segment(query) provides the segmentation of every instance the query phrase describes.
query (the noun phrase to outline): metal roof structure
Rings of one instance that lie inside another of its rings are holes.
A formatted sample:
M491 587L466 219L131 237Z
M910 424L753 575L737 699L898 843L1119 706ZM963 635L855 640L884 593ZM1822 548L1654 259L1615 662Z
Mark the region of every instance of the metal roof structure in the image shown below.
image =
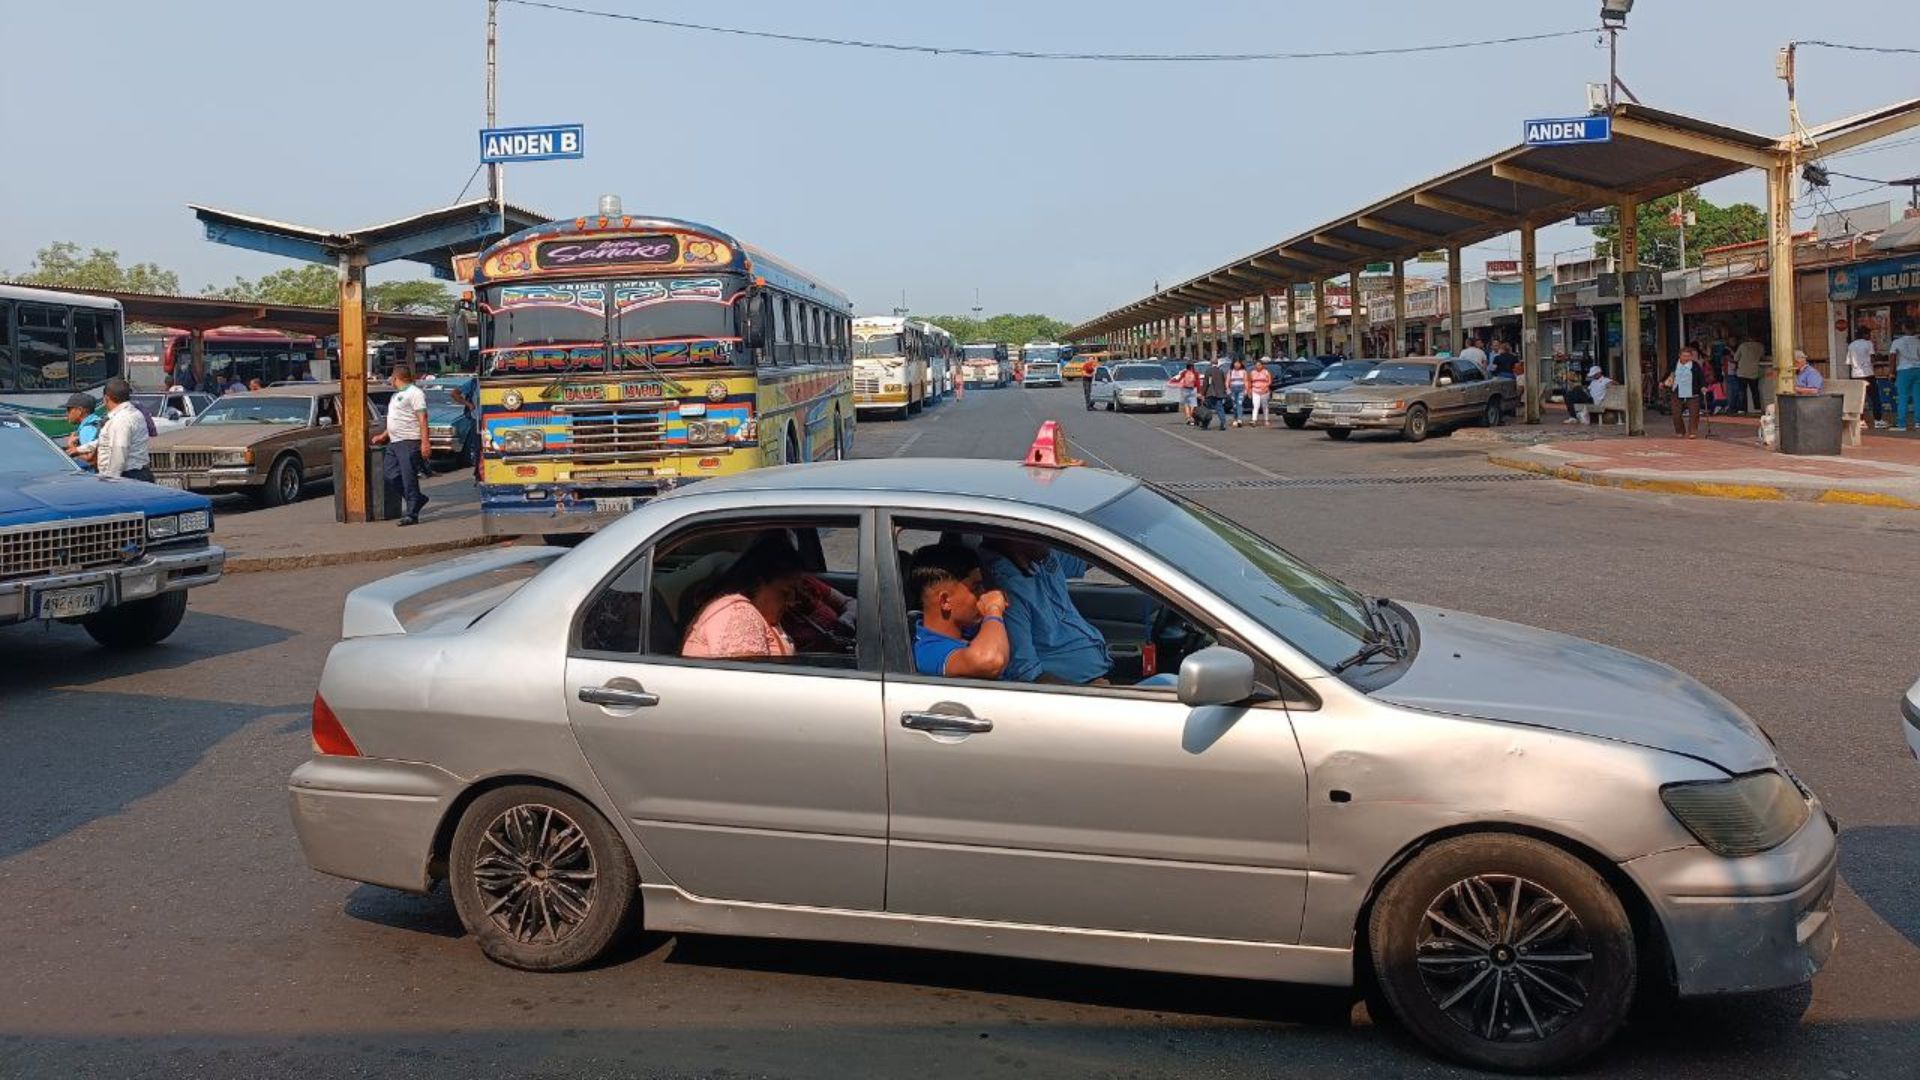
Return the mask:
M1369 262L1409 259L1426 250L1466 246L1519 229L1524 224L1549 225L1586 209L1615 205L1630 197L1644 202L1752 168L1767 168L1777 163L1785 141L1670 112L1624 103L1612 108L1612 138L1609 142L1550 146L1518 145L1419 184L1196 277L1089 320L1068 333L1069 340L1084 339L1346 273ZM1913 123L1919 98L1803 132L1802 155L1819 155L1876 138Z
M191 331L243 326L325 337L338 331L338 309L213 298L137 293L33 284L35 289L108 298L120 302L128 321ZM371 311L365 312L368 329L385 337L412 338L445 334L446 322L444 316Z
M428 265L438 278L453 279L453 256L475 253L500 237L547 222L547 216L512 204L498 204L483 197L397 220L343 232L296 224L189 203L210 241L316 263L337 264L342 257L358 257L369 265L404 259Z

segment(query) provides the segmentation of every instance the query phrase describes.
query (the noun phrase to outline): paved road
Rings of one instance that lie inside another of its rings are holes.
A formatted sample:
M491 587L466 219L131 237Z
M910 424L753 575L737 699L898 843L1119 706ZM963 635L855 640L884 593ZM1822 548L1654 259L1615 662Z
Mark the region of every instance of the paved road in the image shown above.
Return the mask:
M346 589L396 568L392 564L237 576L197 595L188 622L167 646L133 658L100 653L72 629L0 628L0 902L9 935L0 993L0 1077L173 1076L998 1076L1419 1077L1456 1075L1326 995L1253 984L805 943L646 939L594 971L540 978L493 967L463 937L444 894L420 899L321 877L303 867L284 811L283 777L307 752L305 710ZM1920 514L1633 495L1539 480L1493 480L1471 431L1413 447L1360 435L1346 445L1291 430L1195 432L1166 417L1085 415L1074 389L977 392L908 422L862 425L862 455L1016 457L1042 418L1062 416L1082 456L1190 488L1193 494L1367 589L1549 626L1642 651L1695 672L1758 716L1844 823L1841 951L1811 992L1684 1008L1640 1023L1589 1075L1611 1077L1887 1077L1911 1074L1920 1049L1920 769L1904 756L1895 727L1897 693L1920 668L1910 600L1919 584Z

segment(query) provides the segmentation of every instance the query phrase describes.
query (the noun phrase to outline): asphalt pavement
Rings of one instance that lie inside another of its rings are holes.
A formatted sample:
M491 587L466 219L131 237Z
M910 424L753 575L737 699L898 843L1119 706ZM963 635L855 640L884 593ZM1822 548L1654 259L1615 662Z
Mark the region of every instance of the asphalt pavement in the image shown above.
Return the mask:
M647 936L593 971L539 977L492 966L463 935L445 892L422 898L322 877L304 866L286 814L284 778L308 754L307 708L347 590L413 562L246 573L196 593L185 625L167 644L142 654L106 654L71 627L0 628L0 902L9 935L0 984L0 1077L521 1076L1420 1077L1456 1075L1334 995L1286 987L867 947ZM861 424L860 455L1020 457L1042 419L1061 418L1080 458L1175 485L1368 591L1533 623L1642 652L1692 672L1754 714L1843 823L1839 952L1811 990L1671 1008L1640 1019L1587 1075L1606 1077L1886 1077L1913 1075L1920 1048L1920 770L1899 741L1898 694L1920 671L1910 603L1920 582L1920 524L1909 511L1701 499L1579 486L1490 467L1482 434L1469 430L1414 445L1362 434L1345 443L1287 429L1196 432L1167 415L1087 414L1075 388L976 391L909 421Z

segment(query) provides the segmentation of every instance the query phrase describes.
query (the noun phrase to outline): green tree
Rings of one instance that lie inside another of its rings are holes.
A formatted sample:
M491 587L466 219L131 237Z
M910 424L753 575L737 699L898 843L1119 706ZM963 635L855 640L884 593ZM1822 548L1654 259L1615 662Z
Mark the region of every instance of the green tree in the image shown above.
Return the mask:
M62 241L40 248L30 269L19 277L0 271L0 278L29 283L97 290L163 294L179 294L178 275L150 262L139 263L126 267L120 265L118 251L94 248L83 256L78 244Z
M218 298L328 308L338 307L338 284L337 270L324 264L305 264L271 273L253 280L237 276L231 286L206 289L206 295ZM444 314L452 307L453 295L445 285L432 281L416 280L374 284L367 287L367 304L374 310L423 314Z
M370 285L367 290L369 306L380 311L419 314L447 314L452 308L454 297L449 287L437 281L423 280L410 280Z
M1710 248L1762 239L1766 234L1767 224L1765 211L1752 203L1737 203L1721 207L1690 191L1686 193L1685 208L1696 216L1695 224L1686 228L1687 266L1700 266L1702 252ZM1638 214L1639 262L1643 268L1666 270L1679 268L1679 228L1667 220L1681 198L1677 195L1670 195L1639 205ZM1613 254L1619 231L1618 226L1598 226L1593 229L1596 240L1594 248L1597 257Z
M1058 340L1071 325L1041 314L1002 314L983 320L953 315L926 315L926 320L947 330L963 342L1009 342L1017 346L1026 342Z

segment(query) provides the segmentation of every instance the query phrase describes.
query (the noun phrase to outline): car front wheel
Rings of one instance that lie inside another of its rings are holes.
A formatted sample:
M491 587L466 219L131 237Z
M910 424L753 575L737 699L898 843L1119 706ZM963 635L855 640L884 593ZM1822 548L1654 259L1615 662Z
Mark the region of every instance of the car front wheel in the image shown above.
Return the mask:
M167 638L181 623L187 608L188 593L182 589L141 600L124 603L89 616L82 623L83 628L97 643L111 649L129 649L150 646Z
M1591 866L1540 840L1510 835L1472 835L1445 840L1423 851L1392 878L1379 895L1368 926L1374 973L1385 1003L1414 1036L1438 1052L1474 1067L1512 1072L1562 1070L1602 1048L1624 1024L1632 1002L1637 975L1634 931L1619 898Z
M1403 435L1408 442L1422 442L1429 435L1429 417L1425 406L1416 404L1409 409L1403 427Z
M1501 426L1504 418L1504 413L1501 400L1497 395L1488 401L1484 416L1486 426L1490 428Z
M1305 414L1299 415L1288 414L1283 416L1283 421L1286 427L1290 429L1297 430L1303 429L1308 422L1308 418Z
M1325 431L1329 438L1338 441L1344 441L1351 437L1353 429L1349 428L1330 428Z
M262 500L267 507L282 506L298 500L304 483L298 460L290 454L276 461L270 469L266 483L261 490Z
M458 914L487 957L503 965L529 971L560 971L580 967L600 957L627 930L638 878L630 853L613 828L586 802L568 793L532 785L514 785L484 793L465 810L455 831L449 861L449 884Z

